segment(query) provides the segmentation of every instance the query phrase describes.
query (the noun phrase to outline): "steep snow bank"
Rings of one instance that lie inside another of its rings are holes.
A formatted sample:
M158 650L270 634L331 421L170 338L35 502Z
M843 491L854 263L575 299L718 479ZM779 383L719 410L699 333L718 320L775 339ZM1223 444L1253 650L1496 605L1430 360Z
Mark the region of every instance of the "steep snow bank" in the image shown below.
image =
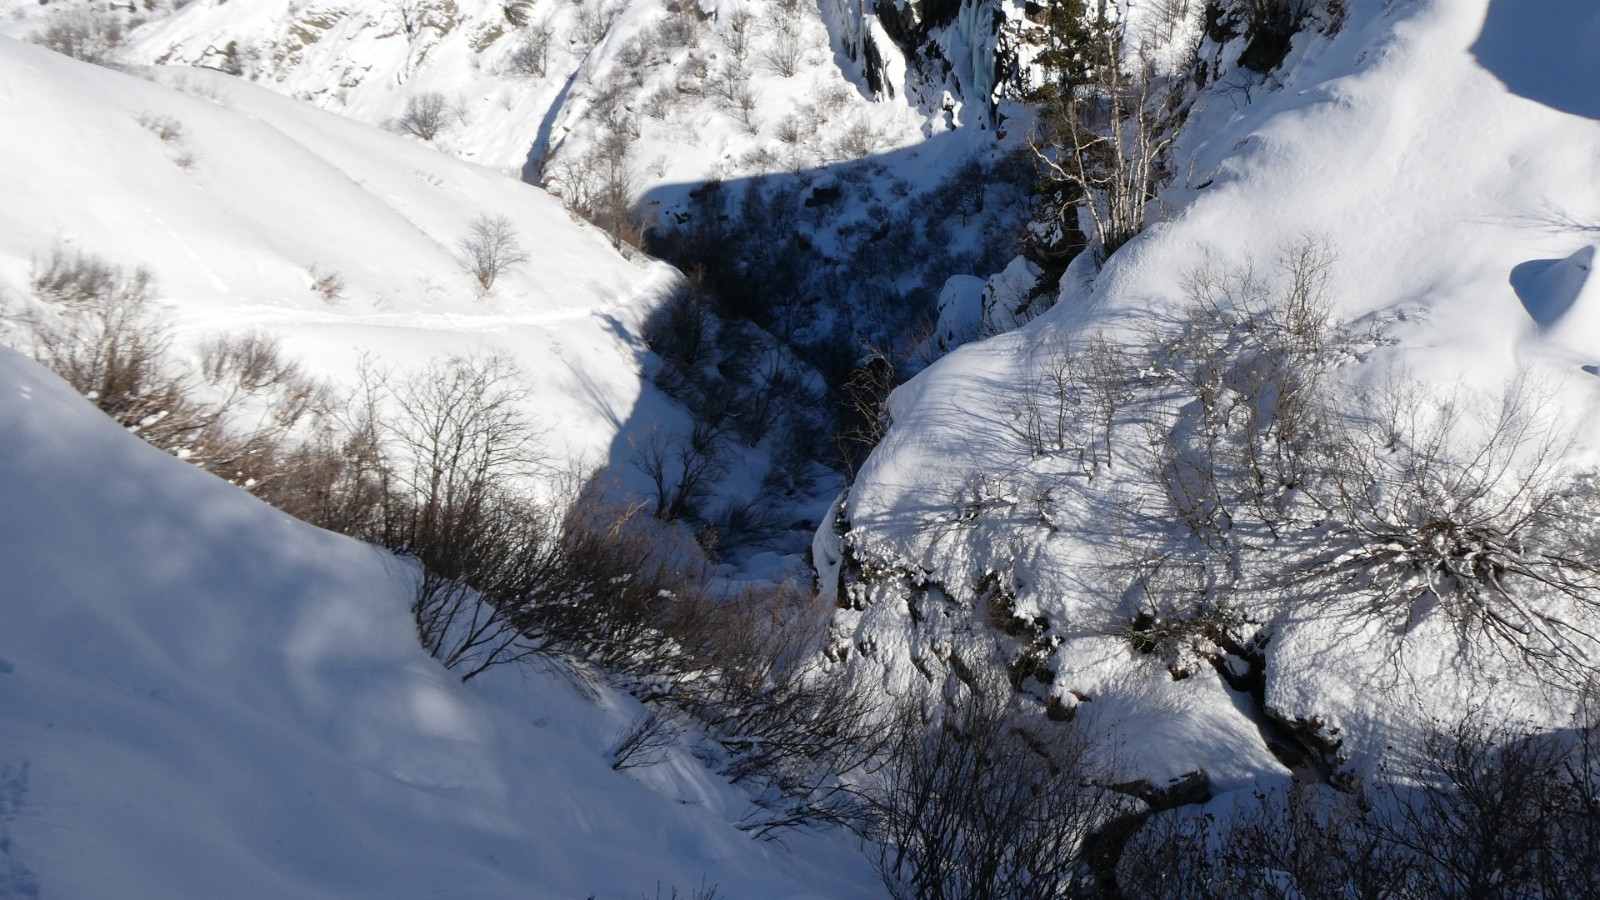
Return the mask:
M748 837L727 823L744 810L738 792L712 781L693 760L679 760L637 776L611 771L603 755L637 706L604 690L587 694L556 674L491 673L468 690L418 648L408 613L409 566L371 547L306 526L123 432L54 377L8 350L0 350L0 567L6 574L0 646L0 895L26 897L639 897L662 885L691 889L704 882L731 896L808 897L874 896L871 873L847 845L799 836L792 853Z

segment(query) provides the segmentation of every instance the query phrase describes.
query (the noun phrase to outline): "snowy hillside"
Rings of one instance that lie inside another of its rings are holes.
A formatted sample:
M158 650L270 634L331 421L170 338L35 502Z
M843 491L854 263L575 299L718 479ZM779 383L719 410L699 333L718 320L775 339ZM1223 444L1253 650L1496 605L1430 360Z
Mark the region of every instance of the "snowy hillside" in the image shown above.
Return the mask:
M834 846L799 836L788 851L734 828L749 800L687 757L645 770L613 771L608 754L639 708L624 696L550 672L502 670L475 680L470 691L419 648L411 613L415 564L298 522L127 434L43 369L5 350L0 402L7 627L0 644L0 893L9 896L639 896L720 886L722 896L870 896L871 873ZM148 268L184 351L207 335L259 328L280 336L309 369L346 386L363 354L380 370L409 371L444 353L501 353L521 364L551 454L601 463L644 390L638 324L676 273L661 264L631 262L535 188L213 73L194 73L178 91L0 38L0 113L13 124L0 139L0 292L11 315L31 305L30 278L56 249ZM457 240L483 214L507 217L531 259L484 291L459 265ZM313 289L318 276L339 275L337 297Z
M0 37L0 327L48 358L51 318L75 315L71 265L161 304L181 357L200 359L205 338L264 330L312 374L388 397L327 418L296 514L410 555L411 563L298 523L120 433L40 369L5 351L0 396L0 569L20 574L0 648L0 700L19 727L0 733L0 894L99 894L118 876L147 896L225 893L225 875L259 871L259 895L645 895L715 883L724 897L897 896L1454 896L1510 886L1522 896L1600 896L1600 292L1593 273L1600 231L1600 14L1591 0L928 0L578 0L149 1L142 9L0 0L1 31L105 63L101 69ZM538 658L560 657L644 699L506 666L460 683L414 646L455 667L460 610ZM626 721L677 748L664 763L618 773L605 757ZM474 462L455 470L414 429L437 410L462 413ZM552 487L572 464L609 467L610 479ZM120 418L150 437L180 404ZM246 464L213 470L272 498ZM516 397L516 415L472 419L499 396ZM517 365L528 392L507 388L493 354ZM159 444L207 466L202 444ZM106 866L72 865L102 847Z
M1160 540L1143 545L1143 535L1188 533L1144 485L1162 444L1139 421L1162 406L1141 407L1131 392L1113 435L1096 428L1088 392L1079 401L1069 357L1083 352L1075 372L1099 371L1083 347L1099 333L1114 342L1107 368L1158 378L1151 335L1178 334L1196 300L1248 293L1244 273L1281 297L1297 270L1279 260L1301 252L1299 273L1312 285L1325 277L1334 319L1353 322L1350 354L1335 350L1330 377L1360 392L1344 402L1343 416L1376 411L1384 385L1397 377L1413 382L1427 422L1437 410L1450 428L1445 451L1469 456L1484 446L1476 409L1488 410L1520 374L1533 386L1529 403L1539 420L1556 422L1554 453L1580 473L1595 458L1600 346L1590 262L1600 214L1594 42L1600 18L1591 3L1349 2L1347 25L1333 38L1301 33L1283 69L1267 78L1239 69L1205 92L1173 154L1176 177L1155 202L1156 222L1096 270L1088 256L1078 257L1055 308L1023 330L962 348L901 389L892 400L893 426L849 491L842 548L825 534L820 546L833 560L845 554L842 643L873 648L860 664L886 669L892 687L915 677L911 665L981 652L995 606L1049 624L1003 653L1041 654L1038 692L1117 736L1140 772L1159 778L1204 769L1222 790L1285 771L1267 747L1279 722L1313 733L1333 763L1361 768L1467 708L1490 708L1498 715L1559 728L1575 700L1545 665L1513 653L1474 652L1446 609L1406 612L1399 621L1351 617L1347 608L1280 588L1194 581L1188 596L1217 615L1241 617L1225 630L1248 649L1256 639L1264 667L1264 700L1256 701L1188 653L1223 654L1223 665L1245 674L1246 659L1223 652L1194 624L1193 645L1168 646L1160 629L1202 614L1142 597L1128 565ZM1059 408L1073 431L1059 447L1028 436ZM1586 535L1593 508L1570 507L1559 528ZM1572 609L1550 600L1549 614L1591 623L1592 608ZM1226 344L1205 351L1195 362L1227 366ZM1575 660L1555 664L1561 678L1583 678ZM1291 527L1330 528L1323 513ZM1574 431L1579 445L1561 450L1560 434ZM1183 422L1195 407L1165 407Z
M9 897L583 897L632 898L718 885L720 896L818 897L871 896L869 872L844 848L798 836L788 851L733 828L744 798L688 759L645 770L613 771L605 755L638 707L633 701L556 674L503 669L465 686L418 647L408 608L414 569L382 551L302 524L125 433L46 371L8 350L0 351L0 475L8 498L0 513L0 565L7 573L6 625L0 643L0 894Z
M628 420L641 393L639 323L677 275L664 265L626 261L595 229L575 222L554 200L510 177L462 163L394 137L211 72L184 73L175 81L188 93L80 63L11 40L0 40L0 111L14 125L1 137L0 296L14 309L24 301L33 264L58 248L97 255L125 267L146 267L183 343L191 346L207 335L256 328L287 337L291 353L318 374L348 386L363 355L380 371L407 371L443 354L501 353L527 370L552 452L603 464L620 424ZM461 264L461 244L479 217L503 217L530 261L507 269L487 294Z

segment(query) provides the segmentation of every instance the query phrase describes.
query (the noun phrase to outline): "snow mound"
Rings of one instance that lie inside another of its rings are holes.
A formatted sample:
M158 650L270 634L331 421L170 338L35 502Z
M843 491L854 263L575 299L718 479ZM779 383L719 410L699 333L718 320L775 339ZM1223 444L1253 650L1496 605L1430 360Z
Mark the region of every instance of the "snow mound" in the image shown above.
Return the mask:
M1271 271L1284 252L1319 243L1333 251L1329 297L1339 318L1383 329L1384 340L1352 357L1339 376L1360 387L1408 377L1440 395L1495 396L1522 374L1537 379L1548 413L1575 431L1574 467L1590 465L1600 444L1600 390L1589 375L1600 349L1600 289L1591 277L1595 222L1600 220L1600 125L1590 119L1597 71L1589 35L1600 14L1582 0L1425 0L1408 4L1351 0L1343 31L1298 36L1286 67L1263 81L1236 72L1204 91L1173 152L1175 176L1152 207L1156 221L1097 270L1081 257L1068 272L1057 304L1027 327L956 350L894 393L891 431L863 466L844 507L843 548L860 566L893 574L853 596L838 620L855 645L876 648L861 664L883 668L885 682L917 677L910 662L960 645L981 628L982 585L1014 585L1017 612L1047 618L1051 631L1049 696L1070 707L1081 693L1093 721L1112 735L1129 735L1130 755L1152 780L1204 768L1225 785L1283 773L1262 742L1273 720L1315 724L1355 766L1415 741L1426 723L1490 701L1533 723L1564 723L1566 700L1523 673L1461 664L1448 626L1429 620L1398 655L1384 629L1341 627L1286 607L1262 618L1269 637L1259 710L1207 669L1174 681L1126 643L1106 639L1126 614L1118 594L1087 583L1086 574L1114 559L1124 535L1099 533L1104 518L1075 519L1080 497L1117 505L1126 463L1090 469L1074 447L1034 457L1018 436L1032 383L1060 348L1101 335L1136 344L1143 324L1182 315L1196 273ZM926 585L939 585L946 616L933 624L914 621Z
M1593 276L1596 247L1591 244L1560 260L1533 260L1516 266L1512 271L1511 282L1520 300L1539 328L1541 337L1575 352L1594 354L1600 351L1600 283Z

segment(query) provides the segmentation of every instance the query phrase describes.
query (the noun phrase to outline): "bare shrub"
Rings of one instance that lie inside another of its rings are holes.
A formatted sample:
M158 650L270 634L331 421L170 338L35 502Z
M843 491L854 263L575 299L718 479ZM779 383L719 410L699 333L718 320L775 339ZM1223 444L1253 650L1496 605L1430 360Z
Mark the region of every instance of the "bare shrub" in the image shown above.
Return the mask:
M1569 471L1562 461L1568 442L1544 407L1538 387L1522 379L1508 386L1495 406L1476 406L1433 396L1413 386L1391 387L1376 404L1376 412L1343 437L1318 495L1331 514L1324 531L1322 548L1302 565L1332 602L1384 621L1404 635L1422 616L1441 615L1455 626L1464 647L1489 646L1553 674L1582 675L1600 622L1600 570L1591 520L1600 503L1592 482Z
M505 72L522 77L541 78L547 74L549 48L554 36L554 28L548 21L525 28L522 33L522 40L516 44L506 58L504 64Z
M652 766L664 761L677 745L684 725L668 717L647 709L638 714L618 738L610 753L613 770Z
M697 418L686 434L676 434L657 428L641 437L630 439L632 450L629 463L650 480L654 490L654 515L666 521L700 520L717 481L728 471L729 459L720 424Z
M1003 677L978 678L972 686L952 685L953 704L942 710L927 702L906 702L895 716L882 770L883 784L873 793L875 865L893 897L1011 898L1054 898L1085 893L1092 883L1082 857L1086 838L1116 812L1119 804L1112 793L1092 784L1104 774L1092 755L1089 743L1069 726L1021 717L1006 706L1011 690Z
M189 452L219 414L192 399L194 384L172 366L167 357L172 335L154 309L154 278L143 267L129 271L95 256L55 249L45 259L35 261L29 284L35 296L55 308L27 316L33 355L128 430L171 452Z
M450 125L453 114L449 101L442 93L428 91L408 96L404 113L393 122L394 129L401 133L413 135L425 141L432 141Z
M877 149L879 138L871 124L864 119L856 119L837 137L835 146L837 158L844 160L862 159L872 154Z
M1418 892L1414 877L1414 856L1387 838L1380 827L1371 798L1358 791L1347 793L1319 784L1296 784L1286 791L1258 792L1218 817L1183 809L1161 813L1147 819L1123 846L1116 872L1117 886L1122 895L1165 900L1198 900L1209 897L1269 898L1298 897L1310 900L1377 899L1459 895Z
M790 78L798 74L803 65L805 47L800 34L798 17L793 19L780 17L769 42L760 55L760 60L766 69L772 73L785 78Z
M147 111L139 115L136 120L140 126L150 132L163 142L174 143L182 143L185 134L185 130L181 122L171 116L161 115Z
M883 351L872 348L865 359L856 365L842 387L840 420L835 435L835 443L844 466L852 473L887 433L891 422L887 399L896 384L896 365Z
M791 145L798 145L806 136L806 131L800 118L796 115L791 114L781 119L776 127L775 134L779 141Z
M1031 372L1023 381L1019 398L1010 404L1008 410L1012 418L1012 429L1034 457L1065 452L1075 453L1081 461L1085 453L1079 428L1079 407L1086 403L1087 388L1075 350L1068 343L1049 344L1030 364Z
M467 234L457 241L458 261L462 268L473 276L483 291L490 291L502 274L527 262L530 258L518 239L516 230L508 217L481 214L470 223Z
M563 158L556 168L556 178L560 185L562 199L570 210L603 230L610 236L614 248L620 249L625 245L637 248L643 244L644 226L634 208L635 176L633 165L634 134L620 127L608 131L592 153L578 158Z
M23 317L31 353L123 426L154 445L268 499L291 490L280 485L313 478L296 442L326 422L332 402L327 388L282 354L277 341L255 331L203 343L199 371L194 373L170 354L170 330L154 308L154 281L143 268L130 272L94 256L56 250L35 265L30 287L47 306Z
M740 5L731 10L723 19L722 39L730 57L738 67L743 68L751 54L757 29L756 17L747 6Z
M605 0L581 0L578 5L574 26L574 35L580 43L588 45L598 44L605 37L616 14L616 10L610 7Z
M345 297L346 285L344 277L339 272L324 270L317 264L313 264L308 271L311 281L310 290L322 297L324 301L331 305L341 302Z
M717 674L684 682L672 702L698 719L723 752L718 769L731 780L764 789L740 827L761 835L796 826L856 824L864 812L859 792L840 777L866 766L883 745L874 718L876 702L848 673L825 668L820 653L827 639L829 610L811 590L788 585L768 589L752 587L731 596L705 596L678 619L674 630L692 658Z
M93 64L110 66L116 64L126 43L126 32L121 19L113 12L93 7L80 7L57 13L43 29L29 35L28 40L45 48Z

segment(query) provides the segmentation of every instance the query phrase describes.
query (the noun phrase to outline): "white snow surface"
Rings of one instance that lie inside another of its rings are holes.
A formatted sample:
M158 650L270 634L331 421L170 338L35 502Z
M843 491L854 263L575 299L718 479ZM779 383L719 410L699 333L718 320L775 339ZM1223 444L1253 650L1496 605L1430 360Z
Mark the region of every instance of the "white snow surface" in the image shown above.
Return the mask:
M627 261L597 229L574 221L557 202L535 187L212 71L165 72L198 97L0 37L0 113L10 124L0 136L0 301L13 308L24 301L32 263L58 247L149 269L182 345L193 345L206 335L257 328L285 337L287 352L315 373L347 386L363 356L381 371L414 369L443 354L502 353L523 368L535 398L529 412L549 430L546 443L557 458L605 463L617 431L634 413L644 388L639 323L678 274L665 264ZM486 296L458 263L459 243L475 218L506 216L531 259L503 274ZM343 299L331 302L311 289L320 274L338 274L345 284ZM178 124L182 137L166 142L141 123L163 119Z
M1589 0L1351 0L1342 33L1299 35L1284 68L1265 80L1238 71L1204 93L1174 157L1175 180L1152 206L1155 223L1096 272L1084 257L1067 273L1058 306L1026 328L959 349L898 390L892 398L893 427L863 468L847 499L848 543L863 562L898 574L839 622L849 645L871 648L865 664L882 666L890 690L916 677L906 660L959 650L982 619L975 586L988 572L1016 573L1019 611L1046 614L1063 643L1053 654L1053 694L1084 712L1121 742L1125 764L1153 779L1204 768L1223 789L1283 775L1236 696L1209 669L1179 682L1108 632L1121 614L1081 584L1085 566L1117 536L1043 528L1023 495L1039 465L1008 431L1019 387L1041 351L1103 329L1114 335L1141 316L1180 308L1185 277L1204 266L1269 270L1281 251L1308 235L1334 250L1333 301L1340 316L1391 318L1396 341L1341 371L1354 384L1376 384L1400 370L1442 390L1493 393L1522 371L1544 383L1560 418L1576 432L1575 466L1593 461L1600 420L1600 299L1591 270L1600 234L1600 112L1593 101L1600 74L1593 38L1600 14ZM1482 705L1529 723L1562 724L1571 699L1513 670L1461 668L1448 624L1425 623L1397 653L1392 636L1356 631L1284 609L1272 622L1266 703L1290 718L1313 718L1340 731L1343 752L1358 764L1392 744L1403 747L1427 724ZM940 586L915 625L906 600L918 583ZM987 496L991 511L961 522L961 503Z
M0 349L0 480L0 568L6 572L0 656L0 897L635 897L715 885L731 897L874 897L872 875L848 841L798 834L784 845L754 840L730 824L747 809L743 796L687 757L648 770L612 771L605 754L639 707L627 697L550 672L495 670L464 686L418 647L408 611L412 567L376 548L305 525L124 432L51 374L10 350Z
M39 366L0 348L0 571L6 572L0 663L0 897L636 897L719 885L719 897L874 897L877 883L850 840L796 834L784 844L757 842L735 827L748 801L686 754L649 770L612 771L607 752L640 707L625 696L551 672L496 670L463 686L418 647L409 612L412 566L377 549L306 526L126 433ZM382 368L413 368L443 352L504 352L524 366L553 452L600 462L643 391L637 323L675 273L664 265L631 263L536 188L215 73L189 73L185 93L0 37L0 299L10 311L25 303L31 262L60 246L151 269L185 346L209 333L257 327L286 336L286 349L317 373L346 380L363 352ZM508 216L533 258L483 297L455 261L453 243L478 213ZM333 305L310 290L310 267L344 276L347 296ZM180 122L182 142L163 142L140 119Z
M638 897L677 886L684 895L704 883L727 897L870 897L873 878L849 843L796 834L784 845L754 840L729 824L746 810L742 796L690 758L631 772L613 772L604 754L639 707L627 697L552 673L499 668L464 686L418 647L408 608L412 567L376 548L305 525L127 434L53 376L7 348L0 351L0 485L0 568L6 572L0 651L0 891L6 897Z

